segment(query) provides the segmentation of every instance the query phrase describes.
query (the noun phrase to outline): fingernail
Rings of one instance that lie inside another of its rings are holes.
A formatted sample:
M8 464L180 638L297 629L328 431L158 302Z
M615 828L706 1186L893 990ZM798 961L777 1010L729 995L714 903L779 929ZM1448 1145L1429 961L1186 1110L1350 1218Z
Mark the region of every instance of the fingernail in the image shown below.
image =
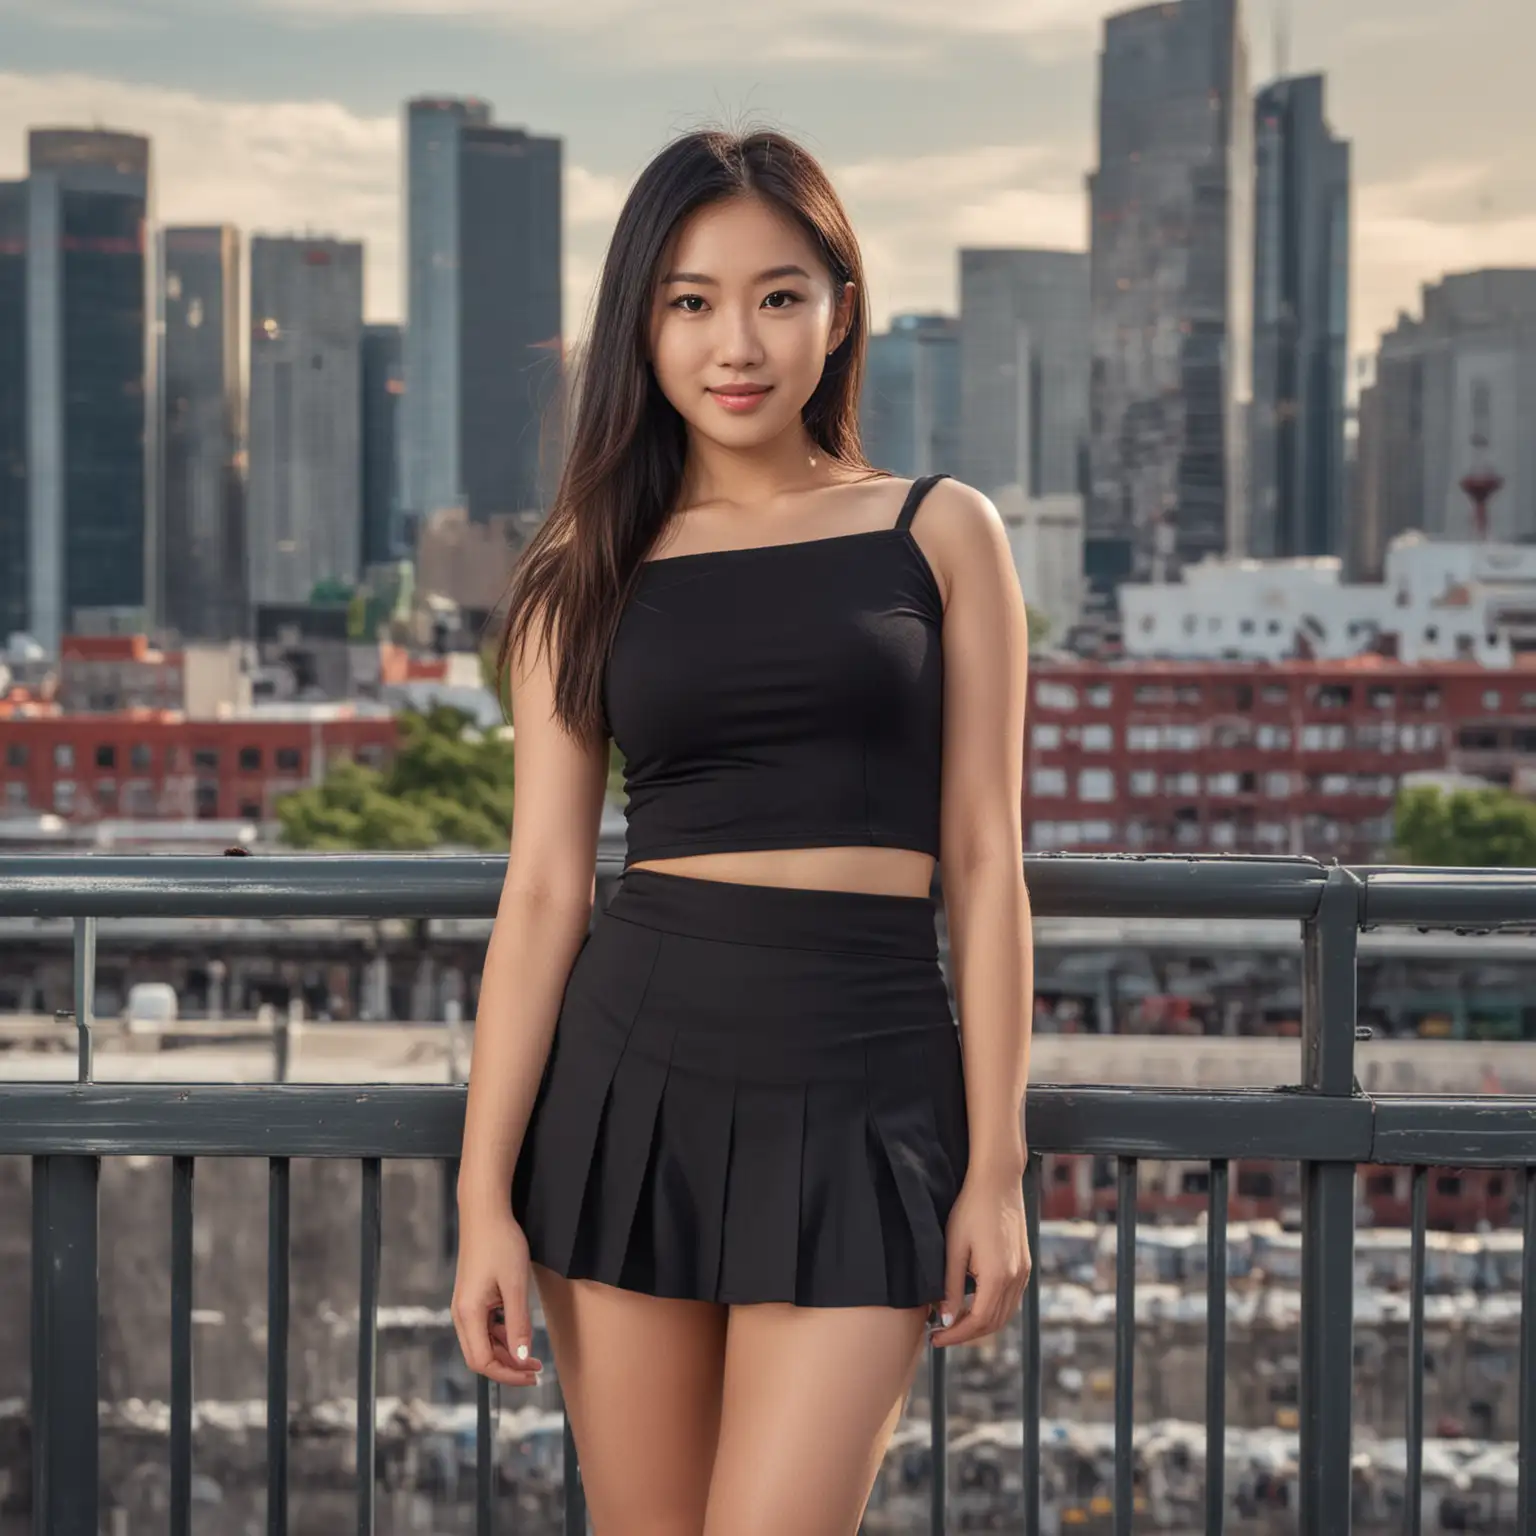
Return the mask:
M942 1327L949 1327L953 1321L953 1314L948 1311L941 1311L940 1318Z
M527 1344L518 1344L516 1351L516 1358L520 1360L526 1360L529 1355L529 1348Z

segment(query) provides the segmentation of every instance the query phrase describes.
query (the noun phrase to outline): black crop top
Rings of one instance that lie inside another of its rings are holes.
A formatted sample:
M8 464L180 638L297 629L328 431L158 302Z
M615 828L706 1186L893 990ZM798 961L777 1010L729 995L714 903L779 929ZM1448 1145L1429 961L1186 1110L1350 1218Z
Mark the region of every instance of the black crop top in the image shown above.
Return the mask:
M943 679L941 594L931 566L910 530L912 517L938 473L915 481L893 527L781 544L699 552L645 562L615 634L604 676L604 704L609 731L625 759L627 865L643 859L751 849L869 845L904 847L939 856Z

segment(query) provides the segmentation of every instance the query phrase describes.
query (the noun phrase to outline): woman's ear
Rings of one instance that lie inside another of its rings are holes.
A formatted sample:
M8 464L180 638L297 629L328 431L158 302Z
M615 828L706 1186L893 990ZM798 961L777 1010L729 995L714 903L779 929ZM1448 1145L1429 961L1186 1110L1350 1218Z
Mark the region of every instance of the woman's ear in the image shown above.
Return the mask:
M850 280L843 284L836 303L828 350L828 356L840 347L850 331L852 323L856 285Z

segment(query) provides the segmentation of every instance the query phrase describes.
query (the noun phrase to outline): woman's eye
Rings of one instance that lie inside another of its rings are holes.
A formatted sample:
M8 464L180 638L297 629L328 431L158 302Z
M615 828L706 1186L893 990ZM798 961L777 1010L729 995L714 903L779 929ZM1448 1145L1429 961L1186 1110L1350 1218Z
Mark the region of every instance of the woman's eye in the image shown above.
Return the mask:
M685 294L672 301L671 307L682 308L692 301L697 301L701 306L704 302L701 295L693 294ZM684 309L689 313L698 313L696 309Z
M788 290L780 290L768 295L763 302L767 305L770 300L782 298L793 303L798 302L800 296ZM771 306L777 308L787 308L789 304Z

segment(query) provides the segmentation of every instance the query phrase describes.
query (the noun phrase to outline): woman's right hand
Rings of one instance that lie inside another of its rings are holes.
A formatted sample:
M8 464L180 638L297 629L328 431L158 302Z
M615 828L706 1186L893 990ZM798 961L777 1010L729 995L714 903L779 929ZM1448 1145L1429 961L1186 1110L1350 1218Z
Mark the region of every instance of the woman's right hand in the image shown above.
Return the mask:
M531 1355L532 1329L528 1298L530 1262L526 1239L512 1212L472 1213L461 1206L458 1260L451 1312L463 1356L471 1370L508 1386L535 1385L543 1363Z

